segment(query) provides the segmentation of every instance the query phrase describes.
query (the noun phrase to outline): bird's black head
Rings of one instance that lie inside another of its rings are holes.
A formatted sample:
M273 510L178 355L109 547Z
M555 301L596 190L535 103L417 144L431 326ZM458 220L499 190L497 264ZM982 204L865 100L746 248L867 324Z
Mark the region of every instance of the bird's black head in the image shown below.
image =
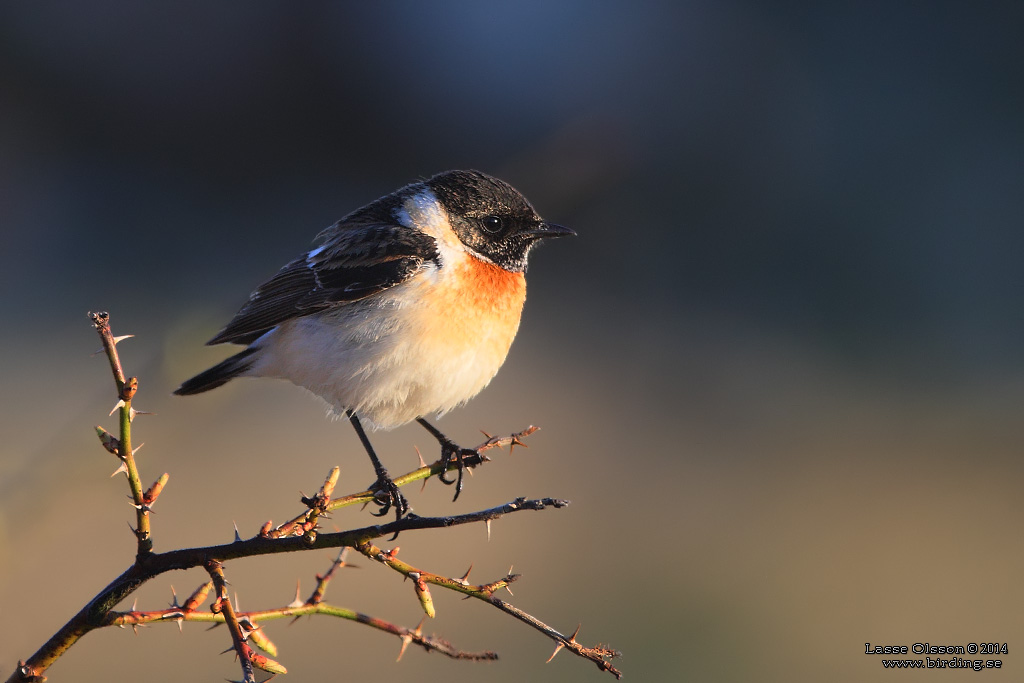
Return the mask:
M470 250L512 273L526 271L527 256L532 246L541 239L575 234L572 230L543 221L526 198L508 183L478 171L455 171L440 173L425 182L447 212L452 226L462 243Z

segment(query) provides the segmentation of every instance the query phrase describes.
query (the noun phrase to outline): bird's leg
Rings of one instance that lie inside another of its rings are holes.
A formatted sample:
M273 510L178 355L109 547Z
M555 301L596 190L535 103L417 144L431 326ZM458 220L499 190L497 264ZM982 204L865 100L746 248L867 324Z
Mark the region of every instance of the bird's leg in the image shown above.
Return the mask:
M417 418L417 422L421 425L437 439L441 446L443 467L441 471L437 476L440 481L447 485L456 484L453 500L457 500L462 490L465 470L464 456L475 455L479 454L476 449L460 447L423 418ZM446 478L447 467L454 461L457 467L457 479L453 481Z
M347 410L346 414L370 458L377 475L377 480L372 489L376 489L375 502L382 508L377 512L371 514L378 517L386 515L393 505L396 511L396 518L400 519L409 509L408 502L388 474L374 450L356 414L351 410Z

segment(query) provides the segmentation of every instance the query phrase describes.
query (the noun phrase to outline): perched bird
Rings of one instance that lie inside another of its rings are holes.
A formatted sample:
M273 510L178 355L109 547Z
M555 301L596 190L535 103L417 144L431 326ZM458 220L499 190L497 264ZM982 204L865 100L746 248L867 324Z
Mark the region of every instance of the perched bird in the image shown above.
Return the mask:
M567 228L543 221L525 197L507 183L479 171L448 171L406 186L351 213L319 234L317 247L284 266L275 276L258 287L230 322L207 344L236 343L247 348L184 382L174 393L186 396L212 390L239 376L284 378L322 397L337 414L347 416L375 466L378 516L394 507L399 518L409 506L381 463L362 428L361 419L385 430L416 420L440 442L446 467L454 461L459 466L455 498L462 488L463 457L476 451L459 447L424 419L426 415L441 414L469 400L489 383L505 359L518 328L526 293L524 275L530 250L539 240L576 234Z

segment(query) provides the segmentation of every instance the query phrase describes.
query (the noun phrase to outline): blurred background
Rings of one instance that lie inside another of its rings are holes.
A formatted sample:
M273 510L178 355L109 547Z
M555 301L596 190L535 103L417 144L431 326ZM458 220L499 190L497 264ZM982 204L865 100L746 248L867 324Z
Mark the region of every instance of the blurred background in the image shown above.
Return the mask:
M862 681L882 674L863 644L1008 642L1003 676L1020 670L1024 514L1021 409L1024 392L1024 192L1024 10L1020 3L464 2L443 3L5 3L0 6L0 290L7 322L1 340L4 445L0 478L0 661L5 676L134 558L126 485L92 433L94 424L114 430L112 380L85 312L110 310L126 370L140 378L134 437L145 482L172 475L152 517L157 551L231 541L233 520L245 537L294 514L336 463L346 492L369 485L373 473L348 425L327 420L321 402L285 382L241 381L197 398L171 397L178 382L229 354L202 345L276 268L308 249L315 234L346 213L408 182L451 168L478 168L506 179L525 193L546 218L575 228L578 238L545 245L532 256L524 323L506 365L486 391L438 425L463 444L538 424L529 447L479 470L458 502L436 481L409 494L419 514L464 513L525 495L569 497L572 507L496 521L488 543L483 526L401 536L402 559L440 573L485 581L519 571L513 603L562 631L619 648L628 680ZM410 650L397 665L398 640L349 622L326 618L265 624L293 681L396 676L408 681L597 681L607 676L565 652L545 666L552 643L494 609L435 590L438 617L424 627L467 650L497 649L501 661L477 665ZM54 681L237 679L226 630L168 626L90 633L48 671ZM226 572L243 610L279 606L309 592L331 558L323 553L228 562ZM422 618L410 585L393 573L359 561L328 588L329 601L412 627ZM415 425L372 436L391 472L407 471L437 446ZM139 609L158 609L206 580L194 571L160 577L139 591ZM343 528L366 524L370 513L347 509L328 523Z

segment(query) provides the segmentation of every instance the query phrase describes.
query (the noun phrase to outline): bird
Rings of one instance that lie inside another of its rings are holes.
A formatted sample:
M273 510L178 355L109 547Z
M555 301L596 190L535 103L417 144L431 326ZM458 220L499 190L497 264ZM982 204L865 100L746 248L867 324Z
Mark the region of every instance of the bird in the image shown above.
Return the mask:
M380 517L393 508L399 520L410 508L374 450L363 425L388 430L416 420L439 441L444 465L438 477L446 484L456 483L454 500L462 489L464 457L477 451L460 447L425 419L428 415L441 415L473 398L490 382L504 362L519 326L526 295L525 274L529 252L541 241L577 234L571 229L543 220L528 200L508 183L477 170L450 170L404 186L352 212L318 234L314 248L283 266L274 276L256 288L232 319L207 344L238 343L246 348L185 381L173 392L178 395L201 394L242 376L286 379L324 399L333 415L347 417L370 458L377 478L372 488ZM459 472L456 481L444 476L453 462Z

